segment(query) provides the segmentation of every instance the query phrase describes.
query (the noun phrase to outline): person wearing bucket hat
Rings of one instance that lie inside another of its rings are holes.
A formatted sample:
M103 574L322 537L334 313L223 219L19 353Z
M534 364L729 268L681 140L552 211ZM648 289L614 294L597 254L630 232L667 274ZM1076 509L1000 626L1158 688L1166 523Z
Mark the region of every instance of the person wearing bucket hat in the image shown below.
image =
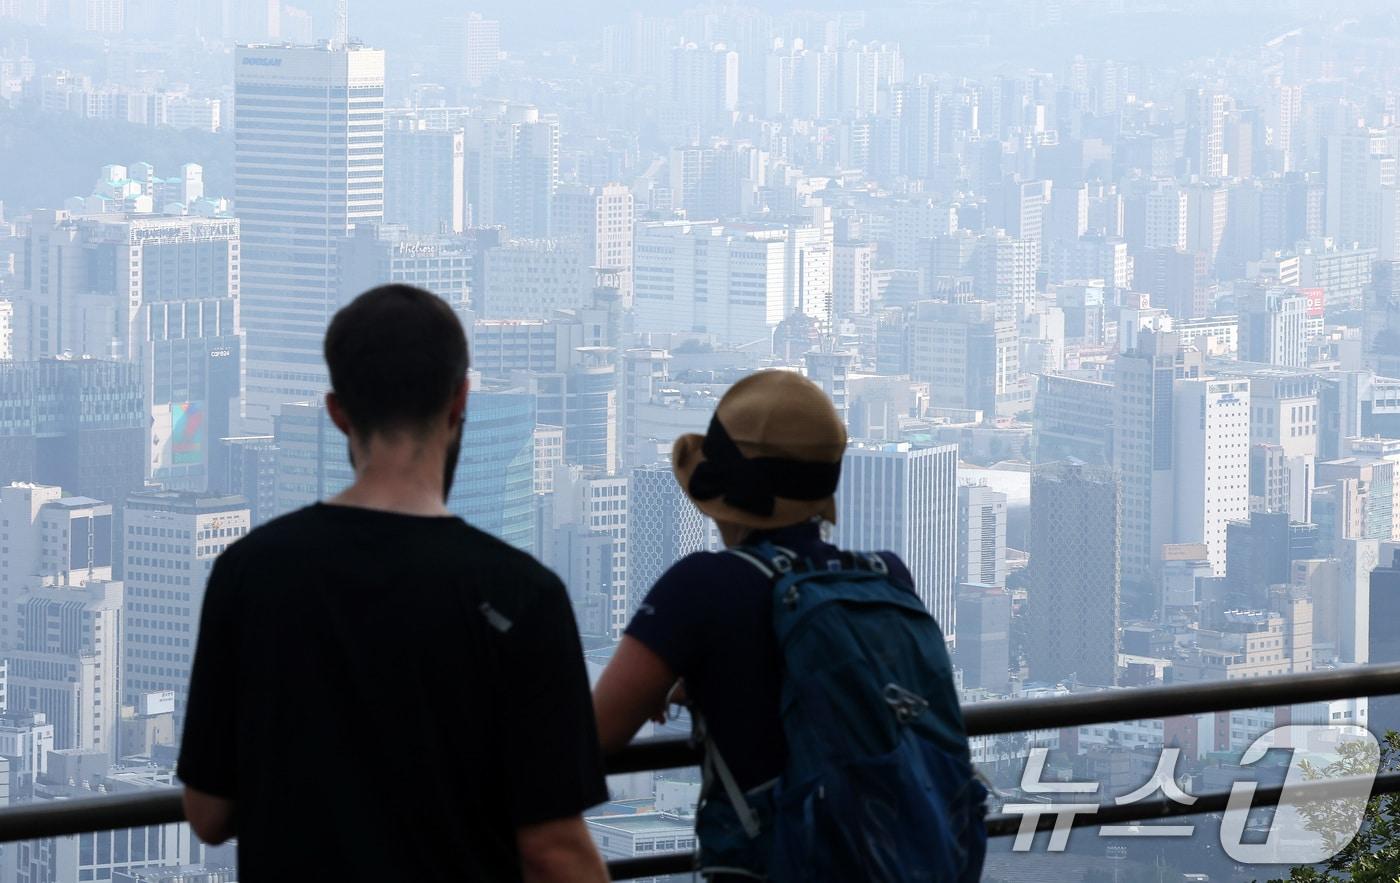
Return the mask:
M595 712L605 753L623 748L648 719L664 720L668 705L680 696L703 716L708 736L721 750L738 788L748 791L776 779L782 773L787 752L779 710L783 660L774 633L770 581L741 554L698 552L678 561L650 589L594 690ZM847 438L845 429L828 396L812 382L794 372L773 370L757 372L732 386L719 403L705 435L684 435L674 442L671 465L678 484L700 511L714 520L730 551L765 541L812 562L839 558L841 551L824 539L824 526L837 522L836 495ZM891 577L913 586L907 568L891 553L881 553Z

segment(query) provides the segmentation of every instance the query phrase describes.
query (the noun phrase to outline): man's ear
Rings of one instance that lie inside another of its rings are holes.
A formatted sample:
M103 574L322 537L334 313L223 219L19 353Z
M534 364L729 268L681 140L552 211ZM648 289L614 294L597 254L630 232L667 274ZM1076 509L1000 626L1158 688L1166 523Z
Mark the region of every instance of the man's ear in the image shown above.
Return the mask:
M351 425L348 417L333 391L326 394L326 409L334 425L344 434L348 437L351 435Z
M454 392L451 401L448 414L449 418L449 425L454 428L463 422L469 391L469 381L464 378Z

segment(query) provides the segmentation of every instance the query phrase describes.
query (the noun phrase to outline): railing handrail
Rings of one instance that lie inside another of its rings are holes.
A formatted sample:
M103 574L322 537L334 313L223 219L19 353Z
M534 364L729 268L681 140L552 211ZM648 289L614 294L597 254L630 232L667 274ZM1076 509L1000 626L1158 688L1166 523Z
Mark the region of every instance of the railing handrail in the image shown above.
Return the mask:
M1148 687L968 704L963 709L969 735L986 735L1120 721L1400 693L1400 663L1252 679ZM147 791L68 799L0 808L0 843L185 821L180 790L174 787ZM1081 827L1223 811L1228 800L1228 791L1201 795L1189 806L1162 799L1101 807L1095 812L1076 815L1071 824ZM607 762L609 774L690 766L698 761L697 753L685 738L657 738L636 741ZM688 852L615 861L609 864L614 879L680 873L690 870ZM1021 823L1020 815L994 815L987 819L990 836L1014 835ZM1252 804L1257 807L1279 804L1282 786L1258 788ZM1378 776L1372 793L1400 792L1400 772ZM1305 784L1304 790L1324 791L1335 782ZM1053 816L1042 816L1038 824L1043 828L1053 824Z
M1131 720L1163 718L1186 715L1400 693L1400 663L1345 667L1331 670L1255 678L1136 687L964 704L962 710L968 736L982 736ZM660 737L637 740L609 759L609 772L620 773L691 766L699 763L699 752L683 737Z

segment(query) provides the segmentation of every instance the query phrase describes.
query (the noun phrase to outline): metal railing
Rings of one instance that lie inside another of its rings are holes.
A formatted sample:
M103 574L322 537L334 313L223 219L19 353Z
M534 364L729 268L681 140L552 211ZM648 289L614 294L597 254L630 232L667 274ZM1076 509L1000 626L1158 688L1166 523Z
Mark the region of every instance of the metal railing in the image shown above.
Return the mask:
M1109 722L1156 718L1400 693L1400 663L1256 679L1193 683L977 703L964 706L964 718L969 736L1042 730ZM173 823L185 820L178 788L146 793L63 800L0 809L0 842L56 837L94 831ZM1228 791L1202 794L1189 806L1163 798L1122 805L1107 804L1072 818L1073 827L1097 826L1224 811L1229 797ZM627 773L694 766L699 762L699 753L685 738L640 739L607 761L608 773ZM686 852L616 860L608 864L614 880L689 872L694 855ZM992 814L987 821L989 836L1011 836L1021 830L1021 815ZM1305 784L1289 796L1295 800L1323 800L1340 779ZM1252 801L1254 807L1276 806L1282 799L1282 786L1258 788ZM1379 775L1372 785L1372 793L1400 792L1400 772ZM1037 830L1049 830L1057 818L1047 813L1036 820Z

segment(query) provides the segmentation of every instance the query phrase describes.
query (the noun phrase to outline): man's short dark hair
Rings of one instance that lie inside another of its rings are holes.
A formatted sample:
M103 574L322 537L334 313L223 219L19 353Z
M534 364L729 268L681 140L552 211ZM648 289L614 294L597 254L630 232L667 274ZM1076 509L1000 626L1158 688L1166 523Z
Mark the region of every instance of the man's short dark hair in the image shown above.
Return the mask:
M445 410L465 377L469 366L467 342L459 319L442 299L422 289L393 283L366 291L336 313L327 331L323 348L333 391L355 430L362 435L420 429Z

